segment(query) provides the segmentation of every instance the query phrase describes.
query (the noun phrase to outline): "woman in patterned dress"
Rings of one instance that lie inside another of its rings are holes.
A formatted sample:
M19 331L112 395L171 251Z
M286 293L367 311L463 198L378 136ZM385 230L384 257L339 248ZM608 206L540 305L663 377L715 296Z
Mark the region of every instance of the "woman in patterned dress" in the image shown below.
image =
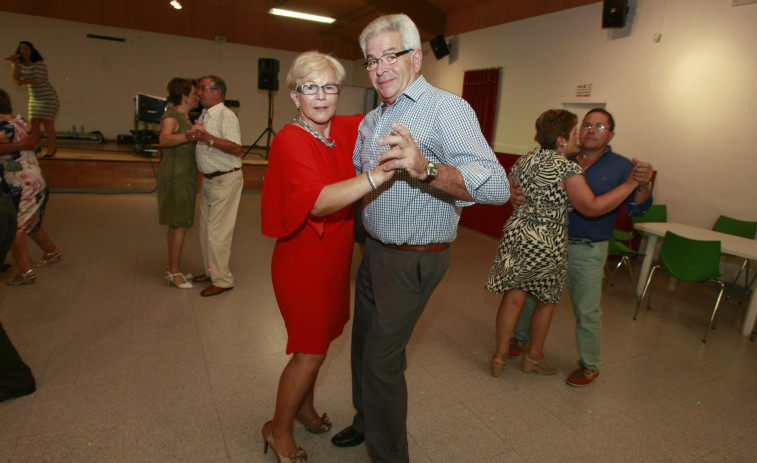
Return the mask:
M624 184L603 195L595 197L585 180L580 166L566 157L576 152L577 138L577 116L566 110L547 110L537 119L535 140L542 146L517 161L511 171L510 181L524 191L527 201L525 205L514 211L505 226L486 286L486 290L503 295L496 317L496 349L491 364L492 376L499 377L507 362L510 341L527 294L531 294L538 300L531 322L531 335L522 364L522 371L550 375L558 371L550 361L544 358L543 349L555 306L562 294L567 270L567 237L568 215L574 207L585 216L599 216L616 208L638 185L631 174Z
M2 176L2 187L9 196L17 209L17 235L11 247L11 252L20 272L12 279L7 281L8 285L15 286L35 283L37 275L34 269L48 265L61 260L61 252L47 235L41 224L48 196L47 183L40 169L33 148L35 144L28 132L26 124L21 120L12 116L12 108L8 94L0 89L0 176ZM25 238L27 234L42 248L44 254L41 260L31 263Z
M54 122L59 106L58 96L54 88L49 84L47 69L42 57L30 41L21 41L18 46L16 53L7 58L12 61L13 77L17 85L27 85L29 92L29 102L28 109L32 132L35 142L39 146L40 136L40 124L44 125L47 136L47 151L45 157L53 157L57 151Z
M197 83L191 79L175 78L168 83L167 109L163 115L159 141L162 151L157 183L159 221L160 225L168 225L168 263L165 274L166 283L182 289L193 288L192 282L188 282L180 268L180 258L187 230L193 225L197 190L197 169L195 157L195 141L187 139L186 132L194 127L188 113L198 106Z

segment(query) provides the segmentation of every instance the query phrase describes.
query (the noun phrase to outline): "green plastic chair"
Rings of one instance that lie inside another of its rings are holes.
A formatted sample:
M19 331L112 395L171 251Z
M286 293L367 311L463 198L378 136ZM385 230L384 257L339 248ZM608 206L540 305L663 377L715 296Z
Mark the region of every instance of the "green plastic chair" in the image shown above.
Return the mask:
M668 231L660 250L660 262L651 269L641 296L637 303L637 307L633 319L636 321L640 306L644 299L650 286L651 280L657 269L664 268L672 277L685 282L701 282L712 281L721 285L711 317L701 342L706 343L707 334L712 327L726 285L718 278L722 275L719 270L721 245L720 241L705 241L689 239ZM651 292L647 307L647 310L651 305Z
M714 231L747 238L750 239L755 239L757 234L757 222L744 221L721 215L717 220L712 229ZM745 292L739 303L743 302L743 297L745 296L754 281L754 278L750 284L749 277L749 258L744 260L736 276L732 282L725 299L730 298L730 293L736 285L741 273L744 272L745 276L744 284Z
M626 267L634 287L636 284L630 262L630 257L635 256L644 256L645 254L635 251L622 242L630 242L633 238L633 233L615 229L613 229L613 236L608 243L608 256L617 256L619 259L614 269L609 270L609 258L605 263L605 270L606 280L614 287L614 276L622 265Z
M667 209L666 205L662 204L654 204L649 208L644 216L640 217L631 217L632 224L635 226L637 223L656 222L667 222ZM639 234L645 237L648 237L648 233L638 230Z

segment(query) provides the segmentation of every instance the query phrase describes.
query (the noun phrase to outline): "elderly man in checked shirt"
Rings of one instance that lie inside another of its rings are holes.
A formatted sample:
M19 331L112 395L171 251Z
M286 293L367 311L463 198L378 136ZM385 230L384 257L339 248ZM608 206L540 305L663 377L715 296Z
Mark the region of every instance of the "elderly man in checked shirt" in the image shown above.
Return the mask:
M198 168L203 175L200 210L201 219L199 232L204 268L204 273L194 277L195 282L211 281L211 285L201 292L202 296L214 296L232 289L234 281L229 266L230 253L238 208L243 186L241 133L238 120L235 114L223 104L226 92L226 85L220 77L210 75L199 79L198 96L204 108L195 126L185 133L186 139L197 141L196 150L196 160Z
M356 281L355 310L352 334L352 360L353 404L357 411L353 424L333 437L332 444L341 447L357 446L365 440L369 454L374 462L405 462L409 460L406 425L407 391L404 374L406 367L405 349L427 302L442 278L450 262L450 243L455 239L461 208L474 203L503 204L510 196L505 172L484 138L475 114L468 104L458 96L431 86L420 74L422 54L418 29L406 15L390 15L378 18L366 27L359 38L366 60L364 66L383 102L361 122L353 157L357 173L366 172L382 162L386 169L398 169L393 180L375 189L363 199L362 220L369 235Z

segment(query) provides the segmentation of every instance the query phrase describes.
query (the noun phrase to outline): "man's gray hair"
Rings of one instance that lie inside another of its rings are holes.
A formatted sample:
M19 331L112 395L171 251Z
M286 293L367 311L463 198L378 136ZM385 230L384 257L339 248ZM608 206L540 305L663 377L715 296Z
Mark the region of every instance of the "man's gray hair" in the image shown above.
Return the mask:
M365 58L367 55L366 49L368 40L374 35L388 31L396 31L401 35L402 47L404 50L411 49L420 49L421 45L420 36L417 28L413 21L405 14L395 14L382 16L374 20L366 26L359 38L359 42Z

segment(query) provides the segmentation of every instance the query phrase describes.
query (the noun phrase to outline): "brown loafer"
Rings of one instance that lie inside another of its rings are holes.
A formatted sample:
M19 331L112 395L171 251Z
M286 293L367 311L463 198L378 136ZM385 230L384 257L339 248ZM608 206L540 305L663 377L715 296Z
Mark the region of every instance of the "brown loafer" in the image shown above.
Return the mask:
M192 278L192 281L196 283L201 283L210 281L210 277L204 274L199 274L201 275L197 275Z
M218 295L230 290L234 288L232 287L225 288L216 286L212 284L201 291L201 296L206 297Z

